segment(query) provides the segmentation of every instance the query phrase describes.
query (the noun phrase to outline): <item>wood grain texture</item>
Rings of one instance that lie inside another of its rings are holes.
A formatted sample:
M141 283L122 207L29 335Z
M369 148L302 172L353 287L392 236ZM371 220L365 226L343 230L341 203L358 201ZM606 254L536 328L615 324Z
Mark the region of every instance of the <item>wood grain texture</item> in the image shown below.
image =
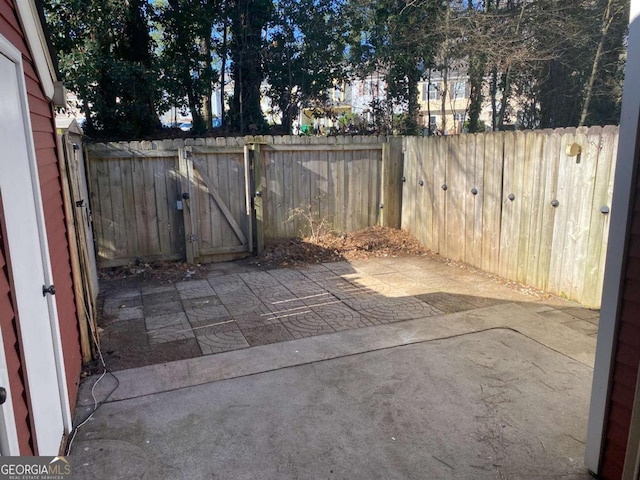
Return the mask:
M612 167L617 145L617 127L565 129L525 132L509 132L459 136L404 139L404 175L406 179L402 194L402 228L412 233L424 246L448 258L459 260L509 279L576 300L592 308L599 308L608 230L608 215L600 213L600 207L610 205L612 193ZM575 143L582 147L580 157L567 156L567 147ZM470 191L473 187L479 192L474 196ZM557 207L551 206L554 200L558 201ZM440 187L447 184L446 192Z

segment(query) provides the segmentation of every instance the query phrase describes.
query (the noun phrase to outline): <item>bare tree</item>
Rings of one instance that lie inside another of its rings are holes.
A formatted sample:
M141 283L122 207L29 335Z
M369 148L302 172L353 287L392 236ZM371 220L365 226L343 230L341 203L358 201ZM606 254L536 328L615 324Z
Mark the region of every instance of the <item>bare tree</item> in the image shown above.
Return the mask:
M606 4L602 16L599 39L593 60L589 77L585 85L584 92L584 97L582 109L579 122L579 126L583 126L587 118L591 101L593 94L596 78L598 74L600 63L602 59L606 40L614 20L618 17L623 15L627 6L625 1L618 0L606 0Z

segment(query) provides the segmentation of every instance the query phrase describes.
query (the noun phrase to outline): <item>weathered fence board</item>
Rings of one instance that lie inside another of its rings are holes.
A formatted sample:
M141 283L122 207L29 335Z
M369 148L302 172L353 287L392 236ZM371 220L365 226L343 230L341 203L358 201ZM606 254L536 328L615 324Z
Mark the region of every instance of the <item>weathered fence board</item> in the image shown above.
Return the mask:
M435 217L433 220L433 230L438 249L446 251L447 244L446 239L446 216L447 212L446 195L446 191L441 187L446 183L447 151L445 140L443 137L437 139L436 150L436 156L434 159L434 191L435 195L434 202ZM421 221L418 218L414 220ZM407 159L405 156L405 164Z
M380 186L382 209L380 213L380 225L387 227L400 228L401 222L402 194L403 158L402 147L403 143L401 138L390 138L387 143L382 143L382 163L381 186ZM329 162L331 164L331 157L336 155L331 151Z
M505 147L505 138L502 133L485 137L486 144L489 148L489 155L485 156L485 196L483 216L483 263L485 270L497 274L500 262L501 214L503 202L502 187L503 152Z
M390 155L384 167L387 176L383 178L383 137L341 137L319 138L284 137L244 137L238 138L179 139L154 142L127 142L87 145L99 263L101 267L119 266L138 261L186 259L203 262L227 259L250 253L253 248L252 222L256 222L255 240L260 251L265 241L296 236L306 229L309 217L343 231L351 231L381 223L388 226L400 227L402 159L402 140L397 138L393 148L385 146ZM380 214L382 202L388 202L388 216L382 220ZM306 214L293 215L296 209Z
M608 229L608 215L600 209L610 206L618 127L584 128L424 138L405 138L402 228L411 232L428 248L446 257L463 261L511 280L522 282L552 293L571 298L591 307L599 307ZM573 155L576 144L582 149L578 155ZM429 201L428 192L433 192L433 200Z
M104 150L105 156L96 157L93 151L89 151L89 172L94 223L100 266L115 266L121 264L120 257L123 253L127 256L127 261L133 261L137 258L160 259L179 259L182 253L175 250L181 243L182 220L167 204L167 197L176 202L177 187L176 160L164 154L158 157L113 155L114 151Z
M413 218L413 210L417 203L417 189L413 185L409 188L403 188L401 216L401 228L408 230L416 223ZM405 163L403 169L403 184L407 185L418 181L414 172L419 164L416 160L412 162ZM416 158L419 139L414 142L403 142L403 154L404 158ZM417 237L420 237L417 231L410 232ZM428 228L424 224L423 228Z
M311 139L314 143L298 143L306 140L296 137L280 137L262 145L259 162L265 179L261 192L264 212L264 230L266 239L280 239L308 233L307 227L310 219L341 231L348 232L376 224L379 220L383 188L387 188L387 195L393 202L394 196L388 190L392 190L399 197L399 186L393 183L399 172L398 166L389 166L389 182L383 181L382 137L340 137ZM399 203L397 199L395 209L399 210Z
M556 210L551 203L554 199L557 199L558 187L560 140L561 136L559 132L550 130L545 130L545 140L543 148L543 155L544 167L547 167L543 171L545 187L543 191L543 198L539 201L543 206L542 222L540 236L538 270L538 275L533 285L538 285L543 290L547 290L549 282L549 272L551 267L553 234L556 217Z
M317 138L299 137L264 137L218 138L100 144L88 145L89 178L99 262L101 267L127 264L136 260L179 259L210 261L249 253L255 240L258 251L266 241L307 233L308 220L324 221L336 229L347 232L377 224L407 229L431 250L511 279L594 306L599 305L609 219L600 209L610 206L618 129L614 127L588 128L422 138L344 137ZM578 156L571 156L568 148L575 144L583 149Z

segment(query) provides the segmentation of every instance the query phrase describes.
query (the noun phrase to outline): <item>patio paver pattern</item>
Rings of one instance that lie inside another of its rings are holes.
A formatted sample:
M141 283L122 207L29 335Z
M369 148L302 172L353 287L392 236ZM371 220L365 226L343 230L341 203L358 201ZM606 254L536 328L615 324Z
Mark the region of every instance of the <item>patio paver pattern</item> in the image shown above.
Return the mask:
M145 284L121 286L113 281L105 288L102 325L102 341L108 366L117 369L222 352L381 324L425 318L509 302L525 302L554 319L588 335L597 333L598 313L558 299L543 304L535 298L486 277L425 258L379 259L354 263L340 262L312 265L304 267L267 270L241 263L211 265L197 278L166 284Z

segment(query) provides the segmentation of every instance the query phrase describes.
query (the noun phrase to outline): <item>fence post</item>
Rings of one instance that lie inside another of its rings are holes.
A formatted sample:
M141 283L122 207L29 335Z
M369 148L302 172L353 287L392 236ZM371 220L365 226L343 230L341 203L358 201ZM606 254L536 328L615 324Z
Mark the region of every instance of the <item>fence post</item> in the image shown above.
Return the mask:
M403 156L402 153L402 138L391 138L382 144L382 166L380 196L380 202L382 206L379 217L379 224L384 227L397 228L401 228L402 188Z
M251 186L251 146L246 144L245 144L243 148L244 169L245 191L245 203L247 227L247 239L249 252L253 253L253 217L252 200L253 192Z
M254 196L255 222L256 252L258 255L264 250L264 213L263 190L266 186L266 179L263 170L264 167L261 153L260 144L255 143L249 146L253 151Z
M193 184L193 166L188 157L190 153L186 148L179 148L178 154L179 156L179 170L180 176L181 194L183 205L183 215L185 239L185 250L187 263L195 263L196 258L200 255L198 254L197 230L192 210L194 197Z

